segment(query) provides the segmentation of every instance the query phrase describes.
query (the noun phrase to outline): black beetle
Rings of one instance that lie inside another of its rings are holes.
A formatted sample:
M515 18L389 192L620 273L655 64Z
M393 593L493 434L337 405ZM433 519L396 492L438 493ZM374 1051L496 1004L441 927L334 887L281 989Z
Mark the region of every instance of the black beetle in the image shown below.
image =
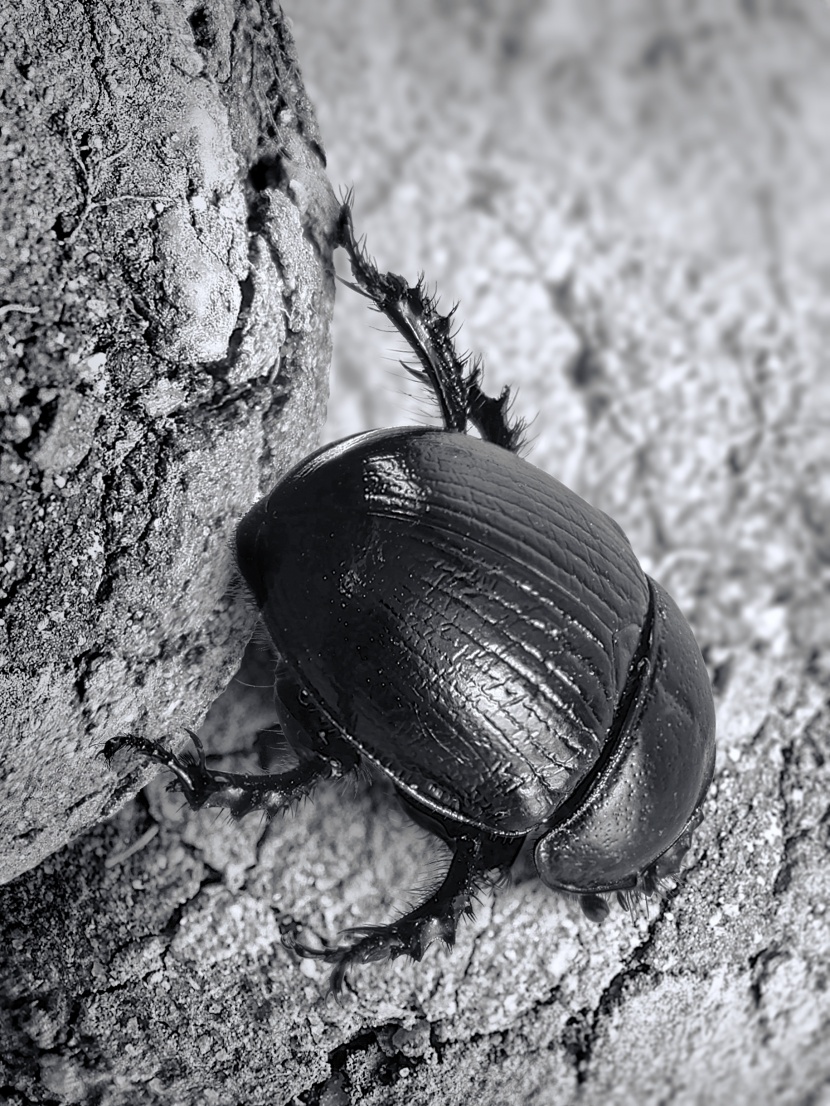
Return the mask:
M610 518L517 455L523 427L510 419L508 390L496 400L481 391L481 363L457 356L451 335L452 313L441 315L421 280L413 287L394 273L381 274L355 239L348 200L341 209L340 242L349 254L356 290L368 297L408 340L422 367L408 370L431 385L440 406L445 429L417 427L363 433L320 449L293 468L240 522L236 536L237 561L282 660L276 680L276 706L287 738L301 754L298 768L261 777L209 770L196 735L198 757L173 755L158 743L125 734L106 743L107 757L126 744L173 769L177 787L194 809L206 804L227 807L236 817L258 808L270 816L310 790L321 778L339 776L366 760L389 775L410 814L449 843L453 857L443 882L422 904L391 924L353 930L348 944L314 949L292 942L296 952L333 962L332 988L339 992L349 965L405 954L419 960L434 938L453 944L457 923L491 870L507 870L529 837L539 877L549 888L579 896L587 916L602 920L612 891L625 907L639 894L651 895L681 864L713 773L715 710L707 672L690 628L668 594L642 571L623 532ZM480 438L464 433L472 423Z

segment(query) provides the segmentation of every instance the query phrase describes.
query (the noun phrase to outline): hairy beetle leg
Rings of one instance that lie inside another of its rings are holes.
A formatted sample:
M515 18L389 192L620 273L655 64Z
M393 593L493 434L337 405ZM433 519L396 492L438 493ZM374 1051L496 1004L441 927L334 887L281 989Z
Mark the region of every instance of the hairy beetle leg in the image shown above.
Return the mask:
M269 818L308 794L320 779L340 774L340 765L327 756L317 754L308 756L298 767L282 773L260 775L225 772L207 768L202 743L193 731L187 729L196 749L196 757L188 753L176 755L157 742L133 735L121 735L108 741L102 752L109 762L120 748L129 747L168 768L176 776L168 785L168 790L180 791L192 809L197 810L204 806L227 808L234 817L240 817L254 810L263 810Z
M301 957L325 960L334 965L330 979L330 991L336 995L340 995L348 970L354 965L380 961L406 955L419 962L429 945L436 940L442 940L450 947L454 944L458 922L463 913L471 913L471 900L476 890L485 880L487 868L483 861L480 841L464 840L457 842L450 866L441 884L426 901L396 921L386 925L357 927L344 932L358 939L349 944L331 945L325 942L321 948L312 948L289 936L283 937L283 943Z
M509 419L510 391L506 387L498 398L488 396L481 390L482 364L480 359L458 354L454 344L453 319L455 308L442 315L437 308L437 298L428 294L422 276L413 287L401 276L392 272L381 273L354 235L350 203L348 197L341 207L339 227L340 243L348 254L354 279L350 287L372 301L377 309L386 316L408 343L421 364L421 370L405 364L405 368L418 379L427 382L435 394L447 429L464 432L472 422L484 439L511 451L518 452L522 445L525 427L522 419Z

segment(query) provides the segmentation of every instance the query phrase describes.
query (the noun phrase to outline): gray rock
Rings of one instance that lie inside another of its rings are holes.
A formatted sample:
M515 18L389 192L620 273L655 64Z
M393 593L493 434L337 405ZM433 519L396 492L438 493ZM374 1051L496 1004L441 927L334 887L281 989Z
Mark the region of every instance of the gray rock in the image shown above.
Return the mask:
M238 587L230 542L237 519L291 462L311 448L324 415L333 287L329 240L336 207L324 171L317 130L280 12L218 3L191 9L165 4L154 15L140 6L113 17L107 5L27 6L2 20L5 44L2 202L5 230L0 242L0 415L7 447L0 458L2 517L0 656L0 882L25 870L112 811L150 772L119 786L96 755L106 738L123 731L151 732L197 724L237 666L254 618Z
M432 947L420 965L399 961L357 972L341 1007L325 998L325 968L295 961L279 944L280 925L299 918L319 937L399 911L441 852L408 824L384 786L325 786L294 814L265 827L253 816L237 825L214 813L189 814L158 779L113 818L0 891L3 1091L12 1102L413 1104L824 1103L830 1094L828 957L828 520L830 516L827 371L828 82L821 8L804 4L594 5L576 3L386 5L378 0L318 0L296 6L295 36L323 126L333 176L357 186L356 223L382 267L435 280L447 301L460 297L465 343L484 352L489 384L520 383L520 414L539 414L534 459L618 518L644 561L689 614L715 679L719 726L718 772L682 883L643 917L614 912L600 929L519 869L514 883L485 898L452 953ZM364 305L340 297L332 436L389 420L371 363L397 341L373 347ZM251 733L268 724L271 658L254 656L216 705L202 736L229 768L252 770ZM173 705L168 728L189 718Z

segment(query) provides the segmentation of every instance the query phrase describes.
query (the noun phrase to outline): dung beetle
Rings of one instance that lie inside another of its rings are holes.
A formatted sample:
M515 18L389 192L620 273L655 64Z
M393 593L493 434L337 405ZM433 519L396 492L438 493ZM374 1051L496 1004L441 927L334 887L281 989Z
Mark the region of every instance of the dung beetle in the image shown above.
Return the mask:
M453 855L442 884L420 904L391 924L351 930L345 944L312 948L290 940L297 953L333 963L331 988L339 993L350 965L406 954L418 961L435 938L453 945L458 921L492 870L507 871L528 840L540 879L551 889L577 896L590 919L602 921L612 892L625 908L679 870L713 774L715 717L710 681L692 631L670 596L643 572L622 530L608 516L518 456L524 426L510 416L509 389L495 399L483 393L481 362L456 354L451 313L442 315L420 279L414 287L394 273L381 274L355 238L348 199L339 213L339 241L348 253L356 289L390 320L410 344L419 365L405 367L433 389L445 425L369 431L321 448L302 461L244 516L236 532L237 562L280 657L274 694L281 727L299 756L299 766L278 774L248 775L210 770L195 734L197 756L171 754L162 744L129 734L108 741L105 757L126 745L167 766L191 807L221 806L237 817L257 809L272 817L325 778L342 776L366 760L390 778L410 816L447 842Z

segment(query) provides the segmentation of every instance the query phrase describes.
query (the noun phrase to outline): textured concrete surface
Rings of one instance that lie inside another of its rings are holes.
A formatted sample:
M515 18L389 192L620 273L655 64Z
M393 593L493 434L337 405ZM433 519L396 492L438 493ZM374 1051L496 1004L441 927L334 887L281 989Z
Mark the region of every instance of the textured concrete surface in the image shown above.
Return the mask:
M296 961L279 945L279 930L299 918L317 935L394 915L441 854L407 823L384 787L326 787L291 817L271 825L182 812L158 779L114 818L3 890L3 1089L12 1102L403 1104L823 1103L830 1101L828 950L830 459L826 349L830 330L827 203L830 12L822 3L703 3L690 6L556 2L389 5L376 0L309 0L290 8L305 80L321 122L333 184L356 185L356 223L384 268L427 273L448 301L461 298L462 342L485 353L490 384L519 383L519 412L538 416L533 459L618 518L648 569L670 589L691 618L715 682L719 727L718 771L682 884L644 918L616 912L598 929L523 871L483 902L452 953L432 948L423 962L364 968L339 1006L324 997L325 970ZM390 421L411 385L382 375L398 339L372 331L363 303L339 295L329 436ZM252 732L267 724L271 658L250 654L249 666L216 706L204 739L240 767Z

